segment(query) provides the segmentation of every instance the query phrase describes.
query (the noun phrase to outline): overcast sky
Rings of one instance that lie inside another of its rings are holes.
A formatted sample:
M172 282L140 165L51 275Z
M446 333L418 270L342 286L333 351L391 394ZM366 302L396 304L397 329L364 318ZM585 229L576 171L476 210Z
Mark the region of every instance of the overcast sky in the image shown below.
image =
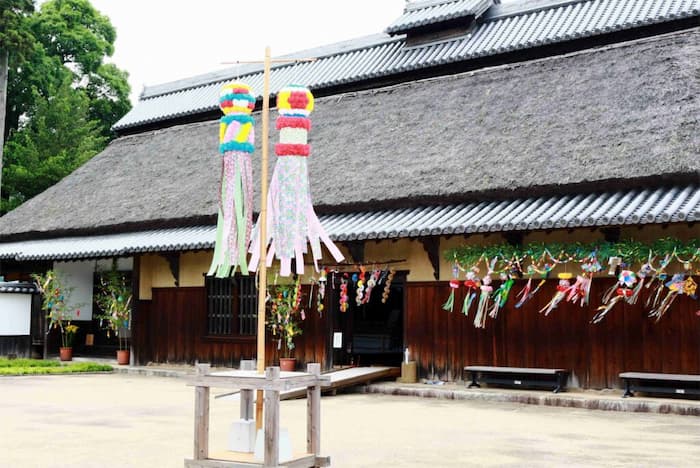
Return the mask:
M118 32L112 61L129 72L132 91L132 102L136 100L144 85L153 85L212 71L224 67L220 62L263 59L265 46L269 45L274 56L381 32L402 13L405 0L250 0L199 0L195 1L151 0L91 0L96 9L109 17Z

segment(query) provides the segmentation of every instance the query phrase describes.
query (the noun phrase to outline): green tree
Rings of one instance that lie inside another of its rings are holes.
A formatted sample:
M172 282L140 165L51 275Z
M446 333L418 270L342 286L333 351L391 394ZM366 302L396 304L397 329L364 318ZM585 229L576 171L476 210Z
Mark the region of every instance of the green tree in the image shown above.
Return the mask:
M94 9L89 0L49 0L43 3L39 11L33 12L33 2L29 0L0 0L0 53L5 43L13 52L10 56L5 130L8 165L3 170L1 209L11 208L55 183L103 148L107 141L113 137L110 127L130 109L128 74L112 64L104 63L104 59L112 55L116 33L108 18ZM14 53L13 47L21 42L23 53ZM67 109L61 115L56 109ZM59 132L67 132L65 137Z
M87 161L103 148L106 140L98 131L98 123L90 118L90 101L84 90L74 90L69 79L64 81L57 89L50 89L50 98L39 97L24 126L14 133L6 146L5 185L4 192L8 194L8 200L3 200L5 210L11 210L26 200L45 190Z
M33 12L33 2L29 0L0 0L0 189L2 186L1 179L3 168L4 143L6 135L7 90L10 50L19 58L22 58L26 50L30 49L33 39L27 29L27 16Z

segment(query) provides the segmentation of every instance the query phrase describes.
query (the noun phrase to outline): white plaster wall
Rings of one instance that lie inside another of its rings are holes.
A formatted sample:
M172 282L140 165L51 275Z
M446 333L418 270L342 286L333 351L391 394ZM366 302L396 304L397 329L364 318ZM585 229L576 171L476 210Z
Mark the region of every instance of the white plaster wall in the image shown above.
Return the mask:
M25 336L30 334L31 306L31 300L32 296L27 294L0 293L0 336Z
M54 262L53 269L60 275L65 287L72 290L67 304L72 311L72 320L77 321L87 321L92 320L93 282L93 276L95 269L95 260L88 261L62 262ZM80 315L76 317L75 309L80 309Z

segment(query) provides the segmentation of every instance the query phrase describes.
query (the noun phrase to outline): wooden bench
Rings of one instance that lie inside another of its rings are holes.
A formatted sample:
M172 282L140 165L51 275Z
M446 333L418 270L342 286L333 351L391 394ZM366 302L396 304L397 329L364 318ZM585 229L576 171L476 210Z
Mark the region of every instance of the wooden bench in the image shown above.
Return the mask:
M638 391L660 394L687 395L700 395L700 375L686 374L676 374L633 372L626 372L618 374L625 384L625 392L622 397L634 396L633 392Z
M531 368L503 367L481 366L468 366L463 369L471 374L471 382L467 388L480 387L478 381L489 384L496 384L521 387L531 387L552 388L554 393L558 392L565 389L569 373L569 371L565 369Z

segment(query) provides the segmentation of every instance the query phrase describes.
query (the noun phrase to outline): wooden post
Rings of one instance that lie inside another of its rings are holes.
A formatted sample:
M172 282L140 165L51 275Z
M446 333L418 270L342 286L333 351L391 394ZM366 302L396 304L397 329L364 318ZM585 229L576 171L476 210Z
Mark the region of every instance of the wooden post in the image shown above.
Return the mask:
M208 458L208 444L209 422L209 404L210 388L197 386L195 389L195 411L194 424L195 428L194 441L194 460L203 460ZM210 370L210 364L198 364L196 367L196 374L199 376L207 375Z
M269 389L265 391L265 419L264 442L264 466L269 467L277 467L279 464L279 419L280 397L280 391ZM266 371L266 378L269 383L280 378L280 367L269 367Z
M269 82L271 53L269 45L265 50L263 99L262 108L262 128L261 145L262 149L261 168L261 206L258 219L259 227L260 252L259 269L257 340L257 372L261 374L265 371L265 317L266 279L267 235L266 230L268 179L268 150L269 128ZM256 430L262 429L263 403L263 391L258 389L256 405Z
M321 386L317 381L317 384L307 388L307 452L312 453L317 456L320 454L320 414ZM319 363L309 363L307 366L307 372L319 378L321 372Z

